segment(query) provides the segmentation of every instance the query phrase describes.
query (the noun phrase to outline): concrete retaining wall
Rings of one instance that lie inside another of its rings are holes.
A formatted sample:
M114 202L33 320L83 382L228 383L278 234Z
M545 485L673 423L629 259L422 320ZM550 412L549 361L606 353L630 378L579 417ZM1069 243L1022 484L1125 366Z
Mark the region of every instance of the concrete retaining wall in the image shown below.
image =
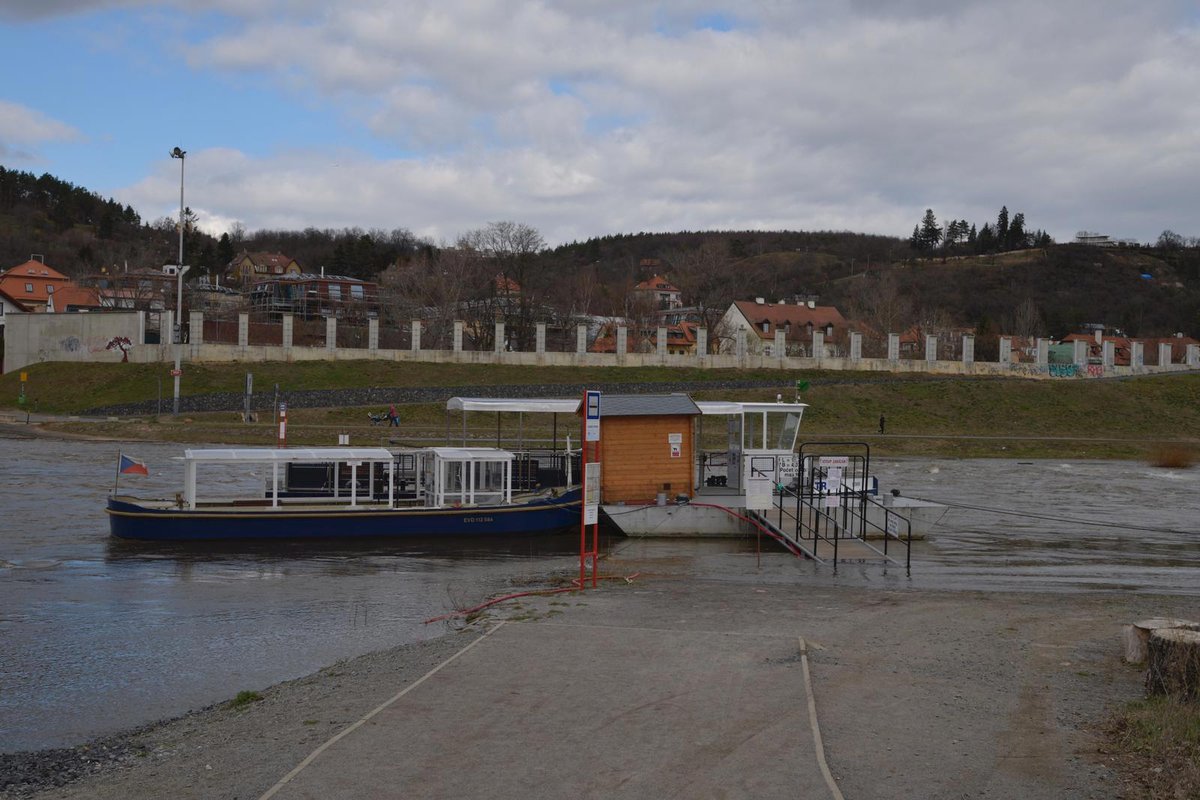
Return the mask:
M406 362L567 366L685 367L689 368L857 371L972 376L1011 376L1031 378L1080 378L1128 376L1188 370L1200 367L1200 348L1190 348L1186 364L1123 366L1081 363L1069 364L990 362L975 361L968 346L963 359L955 361L931 360L927 352L923 358L900 358L894 352L888 358L802 357L749 353L744 346L729 354L673 355L660 351L649 353L514 352L498 349L485 351L420 349L420 331L414 322L413 350L336 347L336 320L327 320L327 344L315 347L291 347L291 317L284 318L282 345L204 344L199 335L183 347L183 360L194 363L341 360L375 360ZM121 348L107 349L114 338L122 336L129 340L128 361L138 363L166 363L174 361L173 344L143 344L145 325L141 312L72 314L7 314L4 370L10 371L41 361L122 361ZM192 313L192 327L202 332L202 314ZM852 342L851 353L861 352L861 340Z

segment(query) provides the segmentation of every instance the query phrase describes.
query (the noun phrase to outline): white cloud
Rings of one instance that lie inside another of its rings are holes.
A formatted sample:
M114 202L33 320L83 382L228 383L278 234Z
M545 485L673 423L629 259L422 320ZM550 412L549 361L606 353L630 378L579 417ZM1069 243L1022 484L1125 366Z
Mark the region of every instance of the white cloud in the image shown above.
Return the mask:
M31 144L57 140L71 140L81 138L81 134L71 126L49 117L38 111L19 104L0 100L0 138L7 141Z
M1164 227L1193 232L1200 154L1200 37L1195 16L1177 2L981 2L843 0L820 4L747 3L725 11L714 3L672 3L670 12L635 2L361 1L338 4L228 2L240 23L192 46L193 66L272 77L289 90L315 93L371 134L405 152L405 158L377 160L359 152L288 153L284 136L277 155L258 160L240 156L227 193L216 183L205 205L254 227L403 226L444 238L491 219L517 219L537 225L552 242L618 231L716 227L844 228L905 235L928 206L942 218L993 219L1001 203L1062 238L1085 226L1151 239Z

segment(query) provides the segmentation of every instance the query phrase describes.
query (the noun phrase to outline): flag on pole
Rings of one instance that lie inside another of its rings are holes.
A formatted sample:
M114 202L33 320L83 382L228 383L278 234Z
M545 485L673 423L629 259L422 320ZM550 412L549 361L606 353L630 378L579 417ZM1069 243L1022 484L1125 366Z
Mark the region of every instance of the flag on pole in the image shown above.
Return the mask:
M119 465L118 472L121 474L138 474L148 476L149 474L148 469L145 463L129 457L122 453L119 456Z

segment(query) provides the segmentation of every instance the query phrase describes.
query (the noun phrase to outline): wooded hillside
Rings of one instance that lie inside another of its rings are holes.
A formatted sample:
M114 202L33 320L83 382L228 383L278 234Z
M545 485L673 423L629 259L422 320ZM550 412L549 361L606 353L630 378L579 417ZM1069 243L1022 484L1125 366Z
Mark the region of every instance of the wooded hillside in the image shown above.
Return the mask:
M1041 230L1015 238L1004 207L993 234L990 221L980 228L958 219L942 227L940 243L933 233L932 212L909 238L831 231L725 231L613 234L545 249L537 232L520 224L507 229L527 235L520 252L501 257L486 245L494 224L463 234L461 243L473 257L439 249L403 228L233 232L215 239L199 230L189 209L184 261L195 266L188 280L218 273L241 250L284 252L305 268L379 281L398 318L412 308L495 297L498 271L521 284L523 310L529 314L629 316L635 283L658 272L683 289L685 304L700 306L709 318L736 299L813 297L879 329L902 330L910 325L971 327L982 333L1061 336L1088 322L1118 327L1131 336L1200 334L1200 250L1195 239L1163 236L1155 247L1102 248L1051 243ZM49 175L37 176L0 167L0 269L14 266L37 254L66 275L81 276L116 267L156 267L177 260L177 220L169 217L146 223L136 210Z

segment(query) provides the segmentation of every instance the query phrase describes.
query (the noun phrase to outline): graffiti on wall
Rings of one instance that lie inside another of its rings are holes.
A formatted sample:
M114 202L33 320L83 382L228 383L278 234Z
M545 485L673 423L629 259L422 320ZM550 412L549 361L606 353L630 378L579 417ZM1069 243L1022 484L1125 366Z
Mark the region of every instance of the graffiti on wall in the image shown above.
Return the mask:
M116 336L110 340L104 349L109 350L119 349L122 354L122 363L127 363L129 350L132 348L132 342L128 337L122 336Z
M1073 378L1078 375L1077 365L1073 364L1048 364L1048 374L1052 377Z

